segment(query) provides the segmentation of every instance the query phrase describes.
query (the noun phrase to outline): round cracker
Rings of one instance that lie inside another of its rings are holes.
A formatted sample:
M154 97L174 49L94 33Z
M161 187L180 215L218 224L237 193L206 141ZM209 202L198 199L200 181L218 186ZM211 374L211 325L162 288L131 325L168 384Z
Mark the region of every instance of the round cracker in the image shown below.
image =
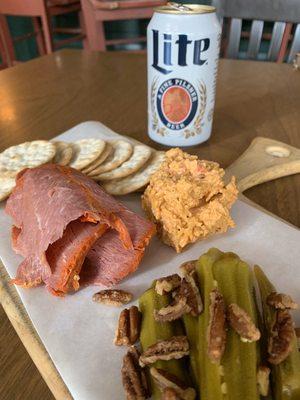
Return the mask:
M87 167L82 170L83 173L87 174L90 172L91 172L102 164L109 156L113 151L113 147L110 143L106 142L105 148L99 157Z
M151 157L149 161L139 171L124 178L117 180L113 180L102 184L103 188L109 193L113 195L123 195L131 193L135 191L139 190L144 187L150 182L150 178L152 174L158 170L161 164L165 158L165 152L154 152Z
M135 145L133 149L133 153L131 157L119 167L111 171L99 175L95 180L104 181L108 181L125 177L139 170L148 160L151 156L152 150L148 146L142 145Z
M8 170L15 171L20 171L25 168L33 168L46 163L52 160L55 155L56 151L55 145L51 142L43 140L37 140L30 142L25 142L18 145L12 146L5 150L0 154L0 164Z
M96 139L90 138L88 139L84 139L76 141L72 144L73 152L73 156L69 166L79 170L81 170L90 165L94 161L98 158L103 151L105 147L105 141L101 139Z
M13 171L7 171L5 172L0 172L0 201L2 201L6 199L10 195L12 191L15 186L15 181L16 173Z
M56 152L55 156L53 160L54 163L64 166L68 165L72 158L73 154L72 144L66 142L60 141L54 141L55 149L56 147Z
M130 158L133 152L133 148L132 144L126 141L122 140L118 140L110 142L113 148L112 154L106 159L104 163L89 173L87 174L93 178L101 174L115 169Z

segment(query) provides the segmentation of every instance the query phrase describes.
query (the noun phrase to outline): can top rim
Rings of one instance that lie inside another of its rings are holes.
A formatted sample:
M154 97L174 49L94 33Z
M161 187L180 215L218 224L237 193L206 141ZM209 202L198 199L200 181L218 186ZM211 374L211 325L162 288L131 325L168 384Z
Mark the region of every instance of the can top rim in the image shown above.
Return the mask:
M154 10L155 12L167 14L173 14L182 15L184 14L188 15L199 14L214 13L216 10L216 8L212 6L207 5L195 4L184 4L172 2L168 2L166 5L155 7Z

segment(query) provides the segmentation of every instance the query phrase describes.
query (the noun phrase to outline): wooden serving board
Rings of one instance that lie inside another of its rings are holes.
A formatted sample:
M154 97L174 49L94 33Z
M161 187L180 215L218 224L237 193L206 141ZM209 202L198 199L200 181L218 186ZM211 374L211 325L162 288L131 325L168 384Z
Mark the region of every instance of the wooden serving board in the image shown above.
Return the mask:
M0 262L0 301L11 322L28 352L39 370L56 399L61 400L68 400L73 398L47 351L32 323L15 287L9 284L10 278L3 264ZM242 191L249 187L278 177L300 172L300 151L290 146L285 145L281 143L262 138L258 138L252 144L248 150L231 166L227 170L227 176L234 171L237 176L239 185ZM108 136L112 135L112 131L107 128L96 123L101 130ZM286 157L277 157L280 152L279 147ZM267 150L275 152L276 157L265 151ZM85 129L82 123L81 129ZM249 199L245 199L248 204Z
M233 174L236 178L240 193L256 185L282 177L300 173L300 150L294 147L281 142L261 137L257 137L252 142L246 151L234 162L226 169L226 177L230 178Z

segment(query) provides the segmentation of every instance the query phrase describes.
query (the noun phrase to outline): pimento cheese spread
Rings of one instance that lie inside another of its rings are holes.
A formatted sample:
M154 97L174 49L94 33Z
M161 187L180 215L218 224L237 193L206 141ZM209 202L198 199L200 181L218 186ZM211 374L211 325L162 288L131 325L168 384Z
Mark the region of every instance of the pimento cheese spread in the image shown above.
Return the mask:
M235 184L234 176L226 186L223 181L224 171L216 162L199 160L197 156L189 155L178 148L174 148L166 152L166 158L158 170L151 176L151 180L142 197L142 205L151 220L156 223L158 233L165 243L175 248L176 252L180 252L189 244L217 233L226 232L229 227L235 227L234 222L230 216L229 210L237 198L238 191Z

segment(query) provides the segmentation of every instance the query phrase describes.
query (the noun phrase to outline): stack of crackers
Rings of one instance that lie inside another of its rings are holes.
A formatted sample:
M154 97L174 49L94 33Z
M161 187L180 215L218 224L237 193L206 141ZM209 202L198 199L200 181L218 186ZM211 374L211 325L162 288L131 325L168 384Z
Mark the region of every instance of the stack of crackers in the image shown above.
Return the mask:
M68 142L38 140L24 143L11 147L0 153L0 201L6 199L14 188L16 175L25 168L33 168L51 162L64 166L69 166L81 171L85 174L101 184L107 192L113 195L122 195L141 190L149 183L150 177L159 167L164 159L164 152L158 152L143 144L133 144L126 140L121 139L117 140L105 141L101 139L87 138L72 143Z

